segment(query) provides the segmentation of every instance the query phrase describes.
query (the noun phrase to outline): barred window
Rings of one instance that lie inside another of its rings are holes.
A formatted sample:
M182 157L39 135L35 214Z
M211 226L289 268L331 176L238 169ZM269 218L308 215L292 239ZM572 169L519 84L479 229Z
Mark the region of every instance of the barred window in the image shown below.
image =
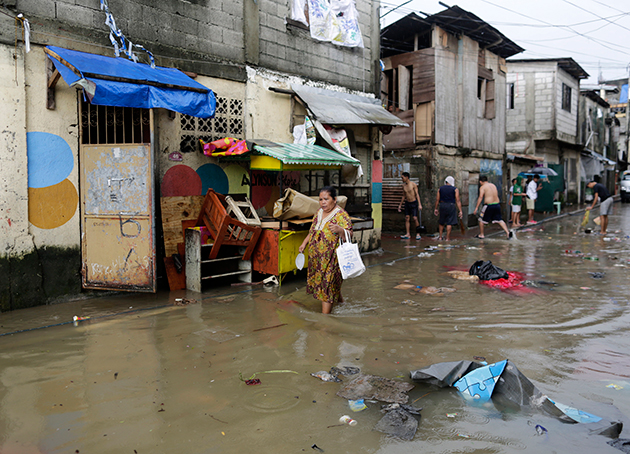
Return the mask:
M81 130L81 144L115 144L138 143L150 143L150 114L148 109L94 105L81 99L80 106Z
M180 152L185 153L195 152L200 149L199 142L199 138L205 142L209 142L227 137L233 137L242 140L244 133L243 108L243 101L238 99L217 96L216 105L215 117L205 119L183 114L180 114L181 137L180 146Z

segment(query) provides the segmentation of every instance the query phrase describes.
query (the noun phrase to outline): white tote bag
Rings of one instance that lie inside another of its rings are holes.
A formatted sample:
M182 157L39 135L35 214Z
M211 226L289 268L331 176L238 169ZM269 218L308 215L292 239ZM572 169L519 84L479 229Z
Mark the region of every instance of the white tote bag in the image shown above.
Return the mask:
M340 244L336 251L337 256L343 279L347 279L357 277L365 272L366 268L362 261L357 244L351 242L350 236L347 230L345 232L345 241L340 237Z

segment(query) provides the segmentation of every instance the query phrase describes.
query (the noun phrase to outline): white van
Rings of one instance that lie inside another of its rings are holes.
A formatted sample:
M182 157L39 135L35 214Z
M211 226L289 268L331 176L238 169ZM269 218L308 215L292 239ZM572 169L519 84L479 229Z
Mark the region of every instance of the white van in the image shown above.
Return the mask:
M621 202L624 203L630 201L630 170L627 170L622 173L620 181L620 190Z

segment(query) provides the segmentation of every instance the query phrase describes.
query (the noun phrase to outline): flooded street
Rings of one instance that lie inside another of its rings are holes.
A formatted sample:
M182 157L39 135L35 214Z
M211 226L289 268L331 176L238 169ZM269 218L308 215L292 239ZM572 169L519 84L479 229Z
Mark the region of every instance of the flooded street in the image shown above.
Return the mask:
M412 441L397 440L375 431L381 403L366 402L368 409L353 414L346 399L336 396L340 384L323 382L310 374L337 366L358 366L363 373L410 381L408 372L439 362L484 358L489 364L507 358L550 399L608 419L626 421L630 411L630 344L629 327L630 207L615 202L607 236L579 233L580 214L517 231L517 240L507 241L500 235L482 241L471 238L444 243L429 238L407 241L385 235L382 251L363 256L368 272L343 284L344 304L334 308L332 316L321 315L319 303L305 293L305 279L288 278L281 287L225 287L204 292L114 296L0 314L0 453L161 453L318 452L313 445L328 453L590 453L621 452L606 445L607 437L588 434L587 424L570 425L537 411L527 412L467 403L456 389L417 385L409 394L409 403L423 410L418 432ZM481 258L506 270L523 273L530 285L507 291L453 278L447 271L465 270ZM393 288L406 281L414 285L452 288L456 291L439 296ZM200 302L183 307L172 306L173 299L184 296ZM347 414L359 422L354 426L339 424L339 417ZM255 375L262 384L249 387L242 381ZM536 425L544 426L548 432L537 436ZM74 315L92 318L73 324ZM630 439L628 427L620 435Z

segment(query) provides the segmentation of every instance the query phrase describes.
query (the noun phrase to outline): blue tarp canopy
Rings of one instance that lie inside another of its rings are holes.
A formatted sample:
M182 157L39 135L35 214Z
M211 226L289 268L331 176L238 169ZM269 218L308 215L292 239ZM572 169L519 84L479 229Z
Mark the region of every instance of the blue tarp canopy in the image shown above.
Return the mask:
M216 98L212 91L175 68L154 67L122 58L116 58L81 52L53 46L47 46L45 51L66 83L71 86L80 86L92 104L97 105L140 108L162 108L202 118L209 118L215 116Z

